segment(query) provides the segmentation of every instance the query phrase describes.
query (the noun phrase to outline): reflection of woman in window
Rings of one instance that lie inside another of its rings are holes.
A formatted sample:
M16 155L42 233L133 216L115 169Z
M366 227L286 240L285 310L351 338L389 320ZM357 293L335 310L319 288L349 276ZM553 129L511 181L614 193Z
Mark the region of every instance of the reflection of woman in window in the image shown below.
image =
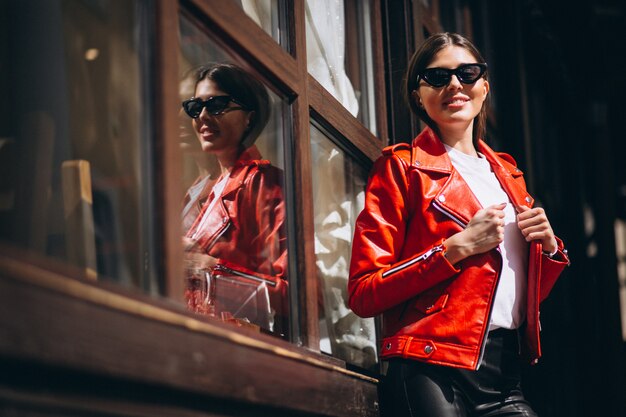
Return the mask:
M274 332L284 333L286 309L286 240L284 226L285 211L282 188L282 171L263 159L253 144L269 119L269 99L266 89L260 82L237 66L226 64L213 64L196 69L194 97L182 103L185 113L191 118L194 131L203 152L215 156L217 166L209 171L214 173L199 178L187 192L183 214L183 223L185 230L186 261L193 264L193 268L204 270L209 281L216 276L225 276L263 285L268 288L269 302L272 310L270 323L255 323ZM186 296L189 307L194 311L208 313L205 296L201 288L188 287Z
M544 210L533 206L533 199L527 192L522 174L510 155L494 152L480 138L484 137L485 103L489 90L486 64L474 46L460 35L445 33L430 37L411 59L405 84L411 108L428 126L410 145L400 144L386 149L376 163L368 184L365 207L357 220L349 280L350 307L361 316L384 315L383 358L389 360L385 389L394 415L455 416L535 416L520 390L520 360L536 362L541 354L539 339L539 303L546 298L568 260L561 241L555 237Z

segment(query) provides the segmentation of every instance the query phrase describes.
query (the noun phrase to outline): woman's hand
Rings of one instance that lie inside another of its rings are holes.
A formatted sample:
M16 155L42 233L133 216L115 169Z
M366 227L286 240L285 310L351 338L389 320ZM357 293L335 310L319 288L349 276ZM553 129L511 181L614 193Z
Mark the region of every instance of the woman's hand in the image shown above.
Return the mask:
M192 270L210 270L217 264L217 259L207 254L200 248L198 246L196 241L187 237L183 237L184 257L184 262L187 269Z
M526 241L540 240L544 251L548 253L553 253L557 250L558 246L555 236L543 208L539 207L531 208L524 206L519 206L517 209L518 213L517 218L517 223L520 230Z
M479 210L470 221L466 228L462 231L445 240L444 244L446 247L446 257L450 263L454 264L470 256L486 252L498 246L504 240L504 209L507 203L502 203Z

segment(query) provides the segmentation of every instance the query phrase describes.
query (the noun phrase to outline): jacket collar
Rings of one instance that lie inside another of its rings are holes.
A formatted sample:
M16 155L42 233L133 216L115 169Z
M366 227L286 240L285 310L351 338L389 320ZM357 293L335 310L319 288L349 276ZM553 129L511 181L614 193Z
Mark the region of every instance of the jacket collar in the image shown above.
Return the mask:
M262 156L255 144L246 149L241 153L239 157L235 163L235 167L241 166L252 165L269 165L270 162L262 159Z
M250 169L254 167L264 168L270 166L270 162L263 159L258 149L254 144L252 146L243 151L236 162L229 175L229 179L222 193L222 197L242 187Z
M509 155L495 152L481 140L479 140L479 151L483 154L489 162L495 174L514 205L516 207L523 205L528 207L532 207L534 203L534 199L527 191L523 182L514 180L523 175L522 171L514 165L514 161Z
M411 162L412 168L422 171L430 171L448 175L448 179L434 197L436 203L466 224L481 206L459 173L455 170L443 144L436 134L430 128L426 128L415 138L412 145ZM532 207L534 200L527 192L523 183L514 179L524 174L514 165L514 161L509 155L496 153L484 141L478 140L478 151L483 154L489 162L494 173L515 207L522 205Z
M411 165L417 167L421 170L426 170L447 173L451 173L454 168L442 142L430 128L425 128L414 140L412 146L412 152Z

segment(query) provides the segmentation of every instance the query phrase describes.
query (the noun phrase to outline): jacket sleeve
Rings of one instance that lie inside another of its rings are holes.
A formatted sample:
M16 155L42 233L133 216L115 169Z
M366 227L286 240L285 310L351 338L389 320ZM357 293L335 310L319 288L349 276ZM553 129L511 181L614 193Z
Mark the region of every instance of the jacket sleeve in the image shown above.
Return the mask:
M562 272L570 263L569 258L563 244L562 240L557 237L557 245L558 243L557 253L551 257L545 254L542 254L540 277L540 302L546 299L554 286L558 278Z
M531 246L531 258L528 262L532 265L540 265L538 274L539 278L539 300L542 301L548 296L555 284L558 278L564 269L570 262L562 240L556 237L557 243L557 252L551 257L543 253L539 246L540 259L536 259L535 252ZM505 161L513 167L517 167L517 164L513 157L505 153L497 153L498 157ZM520 170L515 170L511 172L517 173L517 180L525 190L526 184L523 176L519 174Z
M443 239L436 242L426 242L422 251L400 260L405 239L419 239L419 236L406 236L408 219L412 216L419 216L421 213L411 213L409 205L409 183L407 173L407 162L397 154L384 155L376 161L367 186L364 208L357 218L353 243L348 288L350 308L358 315L364 317L375 316L411 298L459 272L444 257L445 249L442 244Z

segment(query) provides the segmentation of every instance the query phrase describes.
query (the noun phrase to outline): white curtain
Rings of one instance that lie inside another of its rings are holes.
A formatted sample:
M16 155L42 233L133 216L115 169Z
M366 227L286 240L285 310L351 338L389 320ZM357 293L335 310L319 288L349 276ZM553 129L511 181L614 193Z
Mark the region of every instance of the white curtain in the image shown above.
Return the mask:
M308 72L347 109L355 117L359 111L359 106L354 89L345 71L345 31L344 8L343 0L306 0L306 39ZM272 0L240 0L244 12L269 34L273 34L272 21Z
M311 128L311 135L313 162L313 190L315 218L315 249L318 276L322 285L324 313L325 321L321 323L329 338L330 348L333 354L353 364L369 367L376 363L376 338L374 320L359 318L347 307L347 288L352 239L356 217L364 205L364 192L366 177L366 172L359 169L346 158L345 154L341 151L317 129Z
M241 0L241 4L244 12L262 28L267 34L272 34L273 30L272 25L272 0Z
M306 32L307 62L308 72L346 108L354 116L358 115L359 107L354 89L345 71L345 28L343 0L306 0Z

